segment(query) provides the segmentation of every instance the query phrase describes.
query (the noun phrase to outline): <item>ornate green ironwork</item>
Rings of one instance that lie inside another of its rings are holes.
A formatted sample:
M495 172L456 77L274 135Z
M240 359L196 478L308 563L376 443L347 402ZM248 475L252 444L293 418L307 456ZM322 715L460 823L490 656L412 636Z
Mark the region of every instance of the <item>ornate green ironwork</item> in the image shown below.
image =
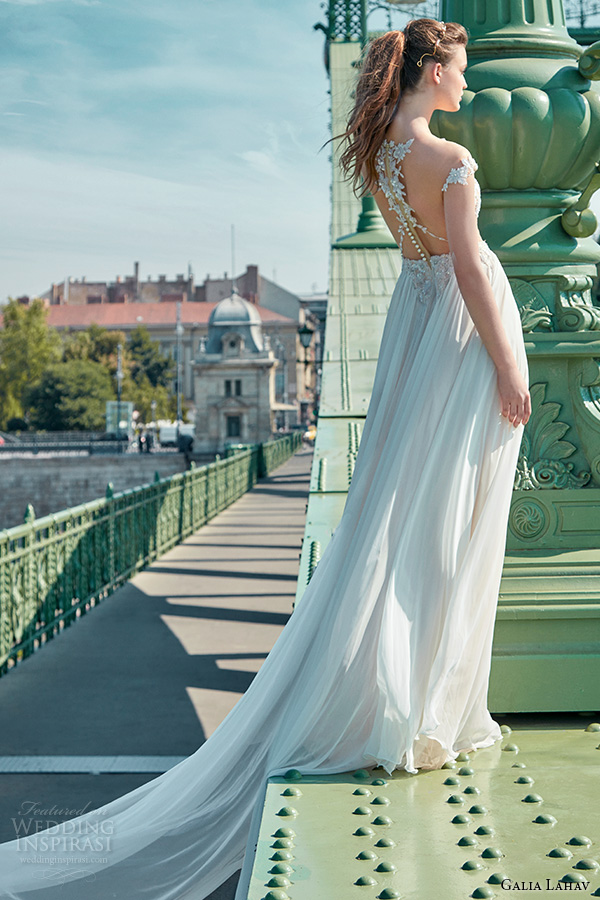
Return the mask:
M244 446L227 458L163 479L157 475L153 483L114 495L110 484L105 497L37 520L32 507L28 505L24 524L0 533L0 674L28 655L150 563L203 525L249 490L259 478L267 474L291 456L301 444L301 432L296 432L262 444Z

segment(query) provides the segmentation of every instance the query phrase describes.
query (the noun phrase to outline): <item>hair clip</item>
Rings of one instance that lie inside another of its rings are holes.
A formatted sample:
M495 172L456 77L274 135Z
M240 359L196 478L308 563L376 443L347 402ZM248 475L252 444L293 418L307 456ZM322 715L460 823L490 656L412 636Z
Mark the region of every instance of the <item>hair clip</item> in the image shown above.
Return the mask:
M416 64L418 67L422 67L424 57L430 55L434 58L437 49L441 40L445 37L446 33L446 24L443 22L438 22L442 28L442 32L441 36L437 38L434 44L433 51L430 53L424 53Z

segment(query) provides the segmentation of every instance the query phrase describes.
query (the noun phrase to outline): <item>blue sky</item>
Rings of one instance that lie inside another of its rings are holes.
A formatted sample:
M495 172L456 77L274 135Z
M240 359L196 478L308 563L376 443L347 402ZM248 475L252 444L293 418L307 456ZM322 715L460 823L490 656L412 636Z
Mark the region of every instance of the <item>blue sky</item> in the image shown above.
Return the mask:
M230 225L235 224L237 274L254 262L265 276L296 292L327 289L330 167L329 148L318 150L329 137L328 82L323 63L323 33L313 31L314 23L325 18L319 0L0 0L0 195L2 199L2 227L0 235L0 304L9 296L40 293L68 276L103 280L131 273L134 260L140 260L141 276L182 273L191 262L197 281L231 272ZM385 28L385 15L376 12L369 20L370 27ZM403 27L405 17L395 14L394 27ZM598 194L592 204L599 211Z
M237 273L256 262L264 275L297 292L327 289L330 169L327 150L318 151L328 136L328 83L323 63L323 35L311 28L323 15L318 2L279 0L0 0L1 139L0 164L2 215L0 303L9 295L37 294L67 276L104 279L132 272L133 260L140 260L140 276L183 273L191 261L197 280L231 271L230 230L235 224Z

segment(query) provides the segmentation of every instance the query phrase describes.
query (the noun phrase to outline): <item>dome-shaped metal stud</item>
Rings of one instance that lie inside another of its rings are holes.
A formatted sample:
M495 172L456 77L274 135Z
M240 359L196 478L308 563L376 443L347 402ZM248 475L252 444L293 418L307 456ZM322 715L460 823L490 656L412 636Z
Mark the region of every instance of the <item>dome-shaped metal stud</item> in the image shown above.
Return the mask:
M519 751L519 746L513 743L508 743L501 747L502 752L503 751L514 753L518 753Z
M458 842L457 842L459 846L465 846L474 847L478 845L478 841L473 836L468 835L460 838Z
M386 861L382 861L375 869L376 872L381 873L393 873L397 871L396 866L392 862Z
M393 820L387 816L379 815L373 820L372 824L379 826L388 826L393 824Z
M536 824L549 824L551 825L556 824L557 821L555 817L549 814L540 814L532 821Z
M448 797L446 802L452 804L461 804L465 802L464 798L461 795L457 794L453 794Z
M281 791L281 796L289 797L293 796L298 797L302 796L302 793L300 789L296 787L287 787L282 793Z
M477 900L488 900L488 898L494 898L496 893L490 888L483 886L475 889L471 896Z
M492 826L485 825L481 825L476 829L474 833L480 836L484 835L493 836L495 832Z
M371 784L377 786L385 786L387 785L387 781L381 778L377 778L372 780Z
M277 838L271 845L272 848L277 849L290 849L295 846L293 841L289 838Z
M493 873L487 880L489 884L502 884L502 882L510 878L506 873Z
M366 806L359 806L353 810L353 815L371 815L372 811L370 807Z
M279 889L273 889L268 892L265 896L264 900L290 900L289 896L285 890Z
M356 830L353 834L354 836L365 837L371 836L375 834L372 828L368 826L362 826Z
M468 811L472 814L477 815L486 815L488 812L487 808L481 805L477 804L470 807Z
M522 802L531 803L543 803L543 798L538 794L534 793L530 793L525 796L522 800Z
M458 775L461 776L471 776L474 774L474 770L472 767L466 766L462 766L458 771Z
M594 722L595 723L590 723L585 729L586 732L600 732L600 723Z
M271 878L266 884L267 887L274 887L285 888L290 887L291 883L289 879L285 876L281 875L276 875Z
M531 776L527 775L522 775L517 778L514 782L516 784L533 784L534 780Z
M569 858L569 859L573 857L573 853L567 849L562 847L551 849L547 856L555 858Z
M290 850L283 849L285 850L276 850L274 854L270 858L271 860L276 861L290 860L294 858L294 856Z
M484 858L494 858L498 859L503 857L504 855L500 849L492 847L488 847L483 850L481 856Z
M579 860L574 866L575 869L592 870L597 870L600 868L600 864L594 859L583 858Z
M293 781L302 779L302 775L300 771L296 769L291 769L285 772L284 777L287 781L291 780Z
M363 769L359 769L353 773L353 777L360 780L367 779L369 778L369 773L367 770Z
M298 811L294 808L290 806L287 806L280 809L276 814L277 816L284 817L295 817L298 815Z
M448 761L443 764L441 768L444 769L455 769L457 764L453 761Z
M460 785L460 780L458 777L454 776L449 776L444 780L443 785L455 786Z
M514 762L511 767L516 768L526 768L526 764L521 762Z
M500 726L500 730L502 734L508 734L512 733L512 729L507 725L505 724Z
M572 872L574 873L567 873L558 881L565 883L578 883L587 882L587 878L579 873Z
M283 875L288 876L294 873L293 867L288 863L280 862L275 865L269 870L269 874L276 875Z
M377 859L377 855L374 851L370 850L362 850L356 857L356 859L361 860L373 860Z
M385 888L381 893L377 895L378 900L395 900L401 896L399 892L393 889L389 888Z
M352 791L353 795L362 796L370 796L371 792L368 788L364 787L359 787Z
M396 846L396 842L389 838L381 837L374 845L375 847L380 848L392 848Z
M290 828L285 827L281 827L275 831L272 835L272 837L277 838L284 838L291 839L295 837L296 833Z
M389 805L391 801L387 797L383 796L377 796L370 802L374 805Z
M458 762L466 762L470 760L470 755L466 752L463 751L459 752L456 758L457 763Z
M467 794L475 794L477 795L481 793L480 789L477 787L473 785L469 785L464 789L464 793Z
M461 865L461 869L469 871L470 870L482 870L485 866L478 860L468 860Z
M587 836L581 835L575 835L566 842L570 845L579 846L583 846L588 847L592 845L592 841Z
M359 877L354 883L355 885L362 886L373 886L377 885L377 881L373 877L366 875Z
M451 824L461 824L461 825L470 823L472 821L470 816L465 814L456 814L451 820Z

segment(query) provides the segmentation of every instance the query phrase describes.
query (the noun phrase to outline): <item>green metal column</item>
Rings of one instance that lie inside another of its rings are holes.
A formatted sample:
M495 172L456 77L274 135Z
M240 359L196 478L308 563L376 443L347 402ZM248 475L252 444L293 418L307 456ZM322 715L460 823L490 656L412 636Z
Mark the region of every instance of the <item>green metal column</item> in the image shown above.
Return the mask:
M468 84L459 113L437 115L432 126L438 134L467 145L479 163L478 178L483 189L482 234L503 262L519 306L529 359L533 412L525 432L517 472L509 525L506 562L497 620L489 700L492 711L597 709L600 704L600 322L600 310L593 304L592 291L600 249L592 237L597 222L587 203L600 182L596 163L600 158L600 99L594 80L600 76L600 44L584 50L567 33L561 0L444 0L441 17L462 22L470 33Z

